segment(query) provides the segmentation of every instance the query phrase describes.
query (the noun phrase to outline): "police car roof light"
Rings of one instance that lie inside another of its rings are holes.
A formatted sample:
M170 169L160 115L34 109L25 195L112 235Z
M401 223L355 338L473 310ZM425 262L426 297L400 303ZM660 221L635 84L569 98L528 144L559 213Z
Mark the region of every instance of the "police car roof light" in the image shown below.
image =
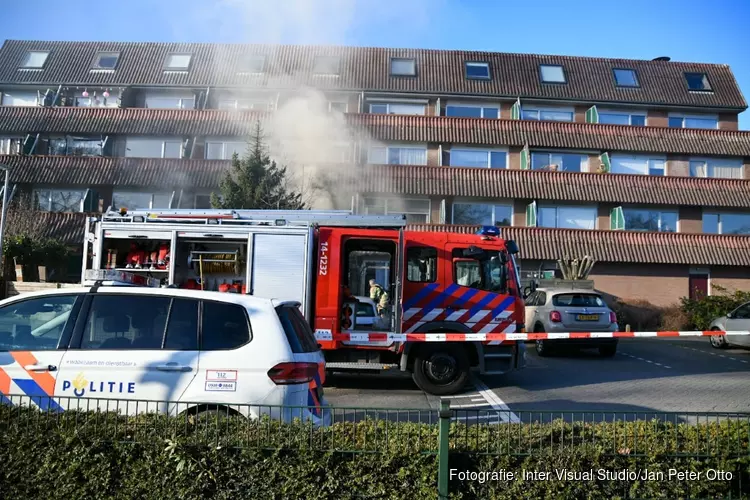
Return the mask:
M499 236L500 234L500 230L498 227L492 226L483 226L479 231L477 234L487 236Z

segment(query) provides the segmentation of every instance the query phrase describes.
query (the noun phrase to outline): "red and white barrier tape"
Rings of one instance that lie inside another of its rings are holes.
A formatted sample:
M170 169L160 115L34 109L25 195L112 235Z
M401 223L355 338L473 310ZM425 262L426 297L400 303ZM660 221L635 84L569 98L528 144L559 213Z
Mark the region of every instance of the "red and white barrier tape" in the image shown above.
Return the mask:
M475 341L511 341L544 340L620 338L680 337L694 337L724 335L750 335L750 331L666 331L644 332L576 332L548 333L410 333L350 333L334 334L329 330L316 330L315 334L317 341L343 341L363 343L368 342L452 342Z

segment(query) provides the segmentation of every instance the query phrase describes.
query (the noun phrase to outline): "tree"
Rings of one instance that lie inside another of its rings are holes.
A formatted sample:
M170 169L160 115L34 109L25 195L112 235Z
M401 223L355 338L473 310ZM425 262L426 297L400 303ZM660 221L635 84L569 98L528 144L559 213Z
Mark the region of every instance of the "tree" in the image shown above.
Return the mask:
M301 193L288 188L287 167L280 167L267 155L261 125L257 123L246 152L241 159L235 152L232 159L231 167L220 184L220 196L215 193L211 194L211 203L214 208L231 209L287 209L296 210L305 208Z

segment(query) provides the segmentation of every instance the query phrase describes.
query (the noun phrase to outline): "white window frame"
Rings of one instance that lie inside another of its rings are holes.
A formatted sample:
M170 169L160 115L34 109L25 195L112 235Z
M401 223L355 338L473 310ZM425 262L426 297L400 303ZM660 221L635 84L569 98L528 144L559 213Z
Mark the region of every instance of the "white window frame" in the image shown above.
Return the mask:
M701 221L703 227L703 218L707 215L713 215L718 216L717 233L703 233L706 234L717 234L724 235L722 220L722 216L732 215L739 216L744 216L750 218L750 213L723 211L709 210L703 212Z
M154 199L156 195L169 196L170 202L170 206L174 204L173 196L175 192L171 191L144 191L129 189L114 189L112 196L112 201L113 209L118 210L120 207L116 205L116 198L118 194L122 196L134 195L139 196L150 195L149 207L124 207L130 209L162 209L162 210L171 208L171 206L166 208L154 207Z
M400 102L396 101L384 102L369 102L369 107L368 109L370 114L377 114L372 111L372 106L386 106L387 111L385 114L396 114L391 112L391 106L395 105L402 106L422 106L422 114L414 114L402 115L405 116L427 116L427 101L423 104L414 102ZM382 114L384 113L376 113L378 114Z
M273 101L264 97L240 97L236 98L232 97L230 98L222 98L217 101L217 109L227 110L240 109L240 110L247 109L266 111L272 111L274 106ZM249 107L240 107L240 103L244 102L249 104ZM221 103L230 104L229 106L223 105Z
M177 158L166 158L167 159L180 159L184 157L185 149L184 150L185 142L182 138L169 138L137 137L131 136L125 138L125 157L136 158L144 158L142 157L132 156L128 156L128 139L139 140L147 140L156 142L157 141L161 142L161 156L153 157L144 157L146 158L164 158L166 148L168 143L172 144L175 143L180 143L180 156Z
M590 160L590 156L592 153L583 151L569 150L532 150L529 151L529 168L533 171L533 155L538 154L546 154L550 155L559 154L568 154L579 155L585 157L584 163L581 163L580 173L589 172ZM565 172L565 170L557 170L557 172ZM537 170L541 172L546 170ZM560 168L564 167L560 164Z
M338 100L329 100L328 103L328 111L330 112L334 112L335 110L333 109L334 105L339 104L343 105L344 109L341 113L348 113L348 106L349 102L348 101Z
M644 117L644 127L649 125L648 113L644 110L637 110L609 109L603 108L605 109L597 109L600 119L602 114L624 115L628 116L628 125L633 126L632 121L632 117L635 115ZM625 87L628 88L638 88L636 87Z
M409 215L426 215L426 223L430 224L432 211L432 201L430 198L410 197L400 198L384 196L365 196L363 202L363 211L364 215L368 215L368 208L365 200L384 200L384 215L398 215L402 214ZM410 201L427 202L427 208L426 212L403 211L397 210L389 210L389 202L398 202L399 200L405 202Z
M499 201L494 203L485 199L456 198L451 205L451 223L456 225L455 218L455 204L472 205L487 205L492 207L492 218L495 219L495 208L498 206L509 207L511 211L510 216L511 225L505 227L514 227L515 209L513 200L509 199Z
M538 65L539 77L540 82L548 84L550 83L555 84L567 84L567 74L564 65L560 64L549 64L541 63ZM545 80L544 77L543 67L550 67L559 68L562 74L562 80Z
M79 213L84 211L84 205L86 201L86 196L88 192L88 189L84 188L83 189L76 187L69 188L64 186L34 186L32 197L40 202L39 206L39 210L43 211L52 212L51 207L52 199L51 194L54 192L66 192L81 193L81 200L78 209L75 213ZM47 200L46 208L42 208L40 193L47 190L49 193ZM57 213L70 213L68 212L54 212ZM34 207L35 210L38 207Z
M497 111L497 119L501 119L501 107L499 104L493 103L484 104L480 102L447 101L445 108L445 116L448 116L448 107L464 107L469 108L480 109L480 118L485 119L495 119L485 117L485 109L493 109Z
M178 52L168 53L165 59L164 66L164 70L168 72L188 72L192 64L194 54L190 53ZM172 58L176 56L187 56L188 60L187 65L183 66L171 66Z
M425 153L425 161L423 165L425 167L428 163L428 157L429 151L426 143L411 144L408 143L404 144L371 144L367 152L367 160L368 164L381 164L380 161L375 163L372 160L374 149L385 149L385 163L382 164L390 164L388 161L391 149L423 149Z
M688 163L689 172L688 173L690 177L707 178L732 179L744 179L744 171L745 167L742 158L726 158L696 157L690 157ZM723 167L736 168L739 172L739 177L717 177L713 175L709 175L714 171L717 162L723 163L719 167L725 166ZM693 175L692 162L705 162L706 166L706 176ZM733 162L734 166L726 165Z
M719 116L715 114L695 114L673 113L668 113L668 126L669 124L669 120L673 118L680 118L682 121L682 125L680 128L689 128L695 130L714 130L719 128ZM695 119L716 120L716 127L712 128L698 128L686 127L685 123L687 119ZM671 127L673 128L677 128L679 127Z
M531 104L526 105L522 104L520 114L521 119L533 121L546 121L570 123L575 121L575 108L571 107L566 107L546 106ZM542 120L540 115L544 112L570 113L571 118L569 121L565 120ZM524 112L536 112L538 118L524 118Z
M667 231L662 231L662 217L664 213L676 214L675 234L681 232L681 221L679 211L679 209L655 208L640 206L623 206L622 210L624 230L628 231L651 232L656 232L663 233ZM659 214L658 226L659 226L657 231L650 231L631 229L627 228L625 213L629 211L641 211L658 212Z
M247 142L243 142L238 140L227 139L217 138L210 138L205 140L204 153L204 158L208 160L230 160L233 158L227 155L227 146L231 144L233 145L242 144L243 149L247 149L248 145ZM208 158L209 149L209 145L221 145L221 158Z
M391 57L389 60L389 72L390 76L400 76L415 77L417 74L417 62L416 58L412 57ZM395 61L411 61L412 65L412 71L407 73L403 72L394 72L394 68L393 65Z
M509 148L505 147L485 148L473 146L454 145L449 151L450 163L452 163L453 159L452 153L457 150L461 151L482 152L487 153L487 163L486 167L476 167L456 165L448 165L454 168L485 168L492 169L490 153L505 153L505 165L504 169L509 169Z
M175 94L157 92L146 93L144 97L144 107L151 109L194 109L197 98L195 95L189 95L186 93L173 93ZM165 99L179 100L179 107L170 107L166 108L154 107L149 107L149 100L151 99L167 100ZM186 101L190 101L191 103L190 107L185 107Z
M0 154L6 155L21 154L23 151L24 143L24 137L18 136L6 135L8 136L0 136Z
M12 89L6 89L0 93L1 101L2 106L25 107L35 107L40 105L42 97L39 90L29 91L30 90ZM26 93L30 94L32 93L36 94L35 100L35 104L31 104L17 105L8 103L8 98L13 98L13 93Z
M610 156L610 168L612 173L623 175L651 175L652 166L652 162L656 162L661 161L663 164L662 172L664 173L660 176L666 175L667 167L666 169L667 161L666 156L656 156L637 154L615 153ZM638 161L645 161L647 171L642 174L638 174L614 172L612 165L619 159L628 159Z
M542 226L539 222L541 218L540 213L542 209L546 209L555 208L555 226L551 228L569 229L573 228L560 228L559 223L559 208L572 208L593 210L594 216L594 227L590 230L595 230L599 229L599 217L597 205L558 204L560 205L549 204L538 204L536 214L537 227L550 228L550 226Z
M51 51L47 50L29 50L24 53L24 58L19 68L23 70L43 70L49 58ZM28 66L32 55L33 54L45 54L41 65Z
M98 51L95 56L91 66L91 70L97 72L114 72L120 62L121 52L117 51ZM115 57L115 64L111 67L101 67L100 62L103 57Z
M489 80L492 78L492 74L489 61L465 61L464 66L465 78L469 80ZM486 68L487 72L486 76L468 76L468 70L470 66L475 67L481 67Z

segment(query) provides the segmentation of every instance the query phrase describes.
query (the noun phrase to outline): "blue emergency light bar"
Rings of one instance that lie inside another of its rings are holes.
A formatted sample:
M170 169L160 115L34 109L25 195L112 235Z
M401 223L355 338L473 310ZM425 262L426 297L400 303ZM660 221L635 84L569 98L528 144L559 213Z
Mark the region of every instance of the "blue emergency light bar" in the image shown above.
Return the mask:
M500 236L500 228L493 226L483 226L478 232L477 234L481 235L492 236L496 237Z

